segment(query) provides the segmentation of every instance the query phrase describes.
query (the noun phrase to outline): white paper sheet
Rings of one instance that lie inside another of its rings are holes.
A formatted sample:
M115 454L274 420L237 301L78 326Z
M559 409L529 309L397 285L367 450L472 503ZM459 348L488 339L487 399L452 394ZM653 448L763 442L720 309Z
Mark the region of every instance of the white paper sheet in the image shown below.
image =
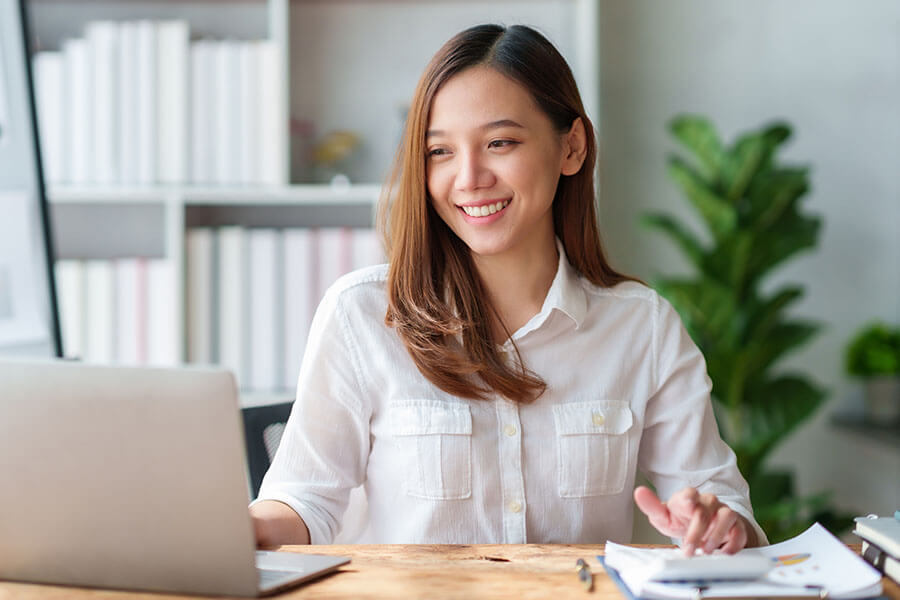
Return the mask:
M773 560L773 568L764 579L738 582L706 582L664 583L647 581L645 571L637 564L624 564L618 574L636 597L661 599L674 598L696 598L698 586L704 598L802 596L818 597L821 589L826 590L830 598L841 599L867 598L881 594L881 574L869 565L820 525L816 523L803 533L789 540L765 547L747 550L764 554ZM606 560L615 563L617 544L608 543L606 547ZM654 554L671 551L664 549L642 549L651 560Z

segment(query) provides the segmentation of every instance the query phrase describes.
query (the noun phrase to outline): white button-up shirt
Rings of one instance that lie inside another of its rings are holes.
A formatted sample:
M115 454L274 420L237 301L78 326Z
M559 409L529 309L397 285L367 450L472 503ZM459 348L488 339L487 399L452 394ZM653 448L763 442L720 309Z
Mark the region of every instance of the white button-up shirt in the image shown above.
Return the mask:
M630 541L633 512L632 492L637 468L647 475L663 500L687 485L715 495L754 524L746 484L737 468L734 453L720 438L710 403L710 383L702 356L671 306L653 291L633 281L602 289L577 276L560 248L559 268L540 312L512 335L526 365L549 385L534 403L518 404L497 396L485 401L461 399L439 390L418 371L394 329L385 326L387 266L370 267L344 276L326 293L313 321L299 377L296 400L273 463L262 484L259 499L279 500L294 509L306 523L313 544L330 544L341 529L351 490L361 485L368 503L366 515L352 515L363 526L341 541L363 543L594 543Z

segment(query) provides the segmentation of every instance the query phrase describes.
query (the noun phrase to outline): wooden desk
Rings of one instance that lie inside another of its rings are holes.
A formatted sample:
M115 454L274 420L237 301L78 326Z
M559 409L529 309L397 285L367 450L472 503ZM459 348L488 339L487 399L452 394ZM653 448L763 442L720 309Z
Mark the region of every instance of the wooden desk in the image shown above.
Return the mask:
M287 551L351 556L352 561L336 573L274 597L278 599L401 599L405 598L454 599L494 598L503 600L534 599L618 600L623 597L594 558L602 552L602 545L528 545L439 545L287 546L279 549ZM189 598L196 600L197 596L173 596L0 582L0 600L72 599L77 600L116 600L120 598L138 598L144 600L162 600L166 598ZM575 562L580 556L589 562L594 574L594 589L590 594L582 588L575 571ZM893 600L900 600L900 586L885 579L885 594Z

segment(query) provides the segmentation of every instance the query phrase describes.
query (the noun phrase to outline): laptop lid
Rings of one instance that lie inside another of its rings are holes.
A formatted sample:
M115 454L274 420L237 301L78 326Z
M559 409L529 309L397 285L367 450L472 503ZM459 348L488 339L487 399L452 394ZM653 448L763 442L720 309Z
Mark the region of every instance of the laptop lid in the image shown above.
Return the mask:
M254 564L255 546L247 505L249 500L244 467L243 439L235 383L229 371L205 369L162 369L92 366L75 363L0 361L0 558L0 578L84 586L251 596L257 595L258 575Z

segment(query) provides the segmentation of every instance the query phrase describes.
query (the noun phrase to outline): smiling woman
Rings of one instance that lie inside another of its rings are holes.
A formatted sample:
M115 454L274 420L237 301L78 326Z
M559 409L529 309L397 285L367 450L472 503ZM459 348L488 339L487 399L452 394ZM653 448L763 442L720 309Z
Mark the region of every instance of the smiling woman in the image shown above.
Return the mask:
M643 487L633 497L663 534L683 538L686 549L733 551L765 540L750 512L747 486L736 468L734 454L720 439L711 409L705 362L670 306L653 291L613 269L606 261L598 233L593 182L597 145L571 72L552 44L531 27L484 25L465 30L446 43L428 65L414 95L400 151L380 210L391 264L352 273L334 284L317 311L301 370L296 401L279 448L252 510L259 544L329 543L340 530L351 489L363 486L369 505L364 529L355 543L491 543L628 541L631 532L632 492L638 467L649 476L667 503Z

